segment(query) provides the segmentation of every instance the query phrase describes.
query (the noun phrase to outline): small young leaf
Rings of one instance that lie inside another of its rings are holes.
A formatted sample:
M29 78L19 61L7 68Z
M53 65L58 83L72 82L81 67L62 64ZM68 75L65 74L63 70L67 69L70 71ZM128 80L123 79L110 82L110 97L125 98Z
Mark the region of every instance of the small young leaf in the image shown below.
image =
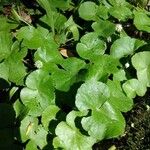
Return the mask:
M78 26L74 21L72 15L65 23L65 27L68 31L72 32L74 40L76 41L79 40L79 35Z

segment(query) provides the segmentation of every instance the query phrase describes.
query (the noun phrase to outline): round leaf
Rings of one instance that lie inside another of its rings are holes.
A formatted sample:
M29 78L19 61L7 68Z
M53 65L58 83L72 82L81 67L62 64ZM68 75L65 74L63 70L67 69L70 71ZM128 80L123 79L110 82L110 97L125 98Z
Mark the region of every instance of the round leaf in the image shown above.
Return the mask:
M82 42L78 43L76 48L78 53L82 58L89 59L94 59L95 56L99 56L103 54L104 54L106 47L105 42L104 42L101 40L99 38L97 34L93 32L89 33L88 33L82 37L80 41Z
M140 52L135 54L132 58L132 63L134 67L137 71L137 76L139 81L144 85L150 87L150 58L149 60L150 56L150 52L146 51L144 52Z
M88 81L81 85L81 86L78 90L76 97L76 101L75 102L78 109L82 111L84 110L93 109L91 110L99 109L100 109L100 108L105 102L109 97L110 95L109 89L108 89L107 85L101 82L95 81L96 80L91 80L89 81Z
M85 20L95 20L96 15L98 6L93 2L87 1L89 2L85 2L81 4L81 7L80 5L78 12L79 10L79 16Z
M131 38L127 36L128 37L123 37L115 41L111 47L111 49L110 53L113 57L121 59L119 58L121 58L130 54L131 54L141 46L145 44L145 42L137 40L138 39Z
M134 23L137 29L140 30L145 31L149 33L150 33L150 19L148 15L143 11L134 11L134 17L135 15L134 19Z

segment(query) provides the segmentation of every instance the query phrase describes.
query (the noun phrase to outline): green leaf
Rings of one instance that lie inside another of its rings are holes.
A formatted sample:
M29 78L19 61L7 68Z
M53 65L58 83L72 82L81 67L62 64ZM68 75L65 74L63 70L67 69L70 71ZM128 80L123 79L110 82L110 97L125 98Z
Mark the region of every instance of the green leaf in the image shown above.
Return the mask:
M58 107L54 105L51 105L49 106L43 111L42 116L42 120L41 120L43 125L46 131L47 130L48 132L49 128L49 125L50 121L57 119L55 118L57 113L59 110L59 108Z
M44 102L41 101L40 103L43 108L48 106L49 104L53 104L54 102L55 97L54 90L51 79L47 72L46 72L42 70L37 70L33 72L27 77L26 82L27 87L33 90L38 90L39 93L44 100Z
M41 115L43 110L41 106L40 105L39 101L37 101L41 98L39 98L39 94L37 90L33 90L28 88L23 88L21 91L20 95L22 103L28 108L29 112L28 114L35 117L38 116L40 116Z
M82 37L80 41L80 43L78 43L76 48L78 53L80 56L81 57L87 59L92 59L90 60L94 59L95 56L99 56L103 54L104 54L106 47L105 41L104 43L102 40L99 39L99 38L97 34L98 33L90 32L92 33L88 33L83 36Z
M74 21L72 15L67 21L66 23L65 21L65 28L67 28L67 30L72 32L74 40L76 41L79 40L79 35L78 26Z
M63 63L59 64L62 66L62 69L57 68L51 72L52 75L51 76L54 83L56 89L63 91L68 91L73 83L76 82L78 73L80 69L84 68L85 66L85 62L79 59L75 58L71 57L73 58L68 58L61 62Z
M21 47L20 49L20 44L17 42L15 42L12 46L11 50L11 54L9 56L6 60L5 63L7 67L6 69L9 68L8 71L9 69L9 77L8 77L10 81L16 83L18 85L24 85L24 77L27 75L26 68L23 63L23 58L26 56L27 52L27 48L25 47Z
M98 16L103 19L105 20L108 19L108 8L102 5L99 5L97 11L97 16Z
M88 1L83 3L82 3L79 8L78 10L79 12L79 16L83 19L88 21L89 20L95 20L96 19L96 15L98 6L93 2Z
M145 86L150 87L150 58L149 60L150 56L150 52L146 51L142 52L140 52L135 54L132 58L132 63L134 67L137 71L137 76L139 81Z
M125 95L121 87L120 82L116 81L115 81L108 80L107 84L110 90L110 94L109 103L116 107L118 109L122 112L126 112L130 110L131 109L132 109L133 104L133 100Z
M108 1L111 5L120 6L127 4L126 3L126 1L124 0L108 0Z
M92 25L92 27L96 33L100 36L104 37L108 37L112 35L114 32L115 34L115 25L109 21L108 20L102 21L104 20L99 20L98 22L94 22Z
M27 144L26 146L26 150L38 150L37 145L35 143L35 141L34 143L31 139Z
M107 102L105 102L100 109L96 111L92 111L92 115L89 117L84 117L81 122L83 127L87 132L88 130L88 134L94 138L99 139L97 140L102 140L104 138L109 138L116 137L122 134L123 134L125 126L125 121L121 113L117 109L113 108L113 105L112 105Z
M136 94L139 96L144 96L146 92L147 89L146 86L141 83L136 79L132 79L127 81L123 84L123 88L128 97L133 98L135 98Z
M138 39L131 38L127 36L128 37L123 37L119 39L118 39L113 43L111 47L110 54L115 58L119 58L119 59L130 54L133 54L135 50L136 50L140 47L144 45L145 43L144 41L136 40Z
M139 10L140 11L134 11L134 24L138 30L146 31L146 32L150 33L150 19L148 15L143 11Z
M44 63L46 62L50 62L59 63L62 59L60 52L58 50L58 45L55 43L53 38L51 34L50 36L46 37L48 38L43 41L43 45L40 46L40 48L38 48L35 54L35 60L38 61L40 60L41 61Z
M45 130L44 129L41 125L39 126L38 127L36 131L36 134L33 135L33 137L31 137L32 141L34 141L39 148L42 149L47 145L47 136L48 132Z
M113 6L115 7L111 7L109 10L110 15L111 15L121 21L126 21L128 19L132 18L132 14L131 10L127 7L123 6Z
M122 69L120 69L120 70L113 74L113 80L122 81L127 80L125 71Z
M1 31L5 31L9 32L11 28L12 29L13 29L17 27L18 25L12 22L9 22L11 21L7 18L3 16L0 16L0 22L2 22L1 26L0 27L0 33Z
M26 82L27 87L23 88L21 92L21 99L24 105L28 107L29 107L30 111L29 110L30 115L37 116L41 114L42 109L44 109L49 106L49 105L54 104L55 97L53 85L49 74L46 72L39 69L33 72L27 77Z
M38 125L38 119L30 116L26 116L21 122L20 129L20 137L22 142L24 142L28 139L32 139L34 137L36 129L37 129Z
M70 147L73 150L92 150L92 145L96 142L94 141L96 140L91 137L86 136L81 134L77 128L73 128L68 125L68 124L64 122L61 122L57 125L56 130L56 134L58 137L54 139L53 144L55 148L57 148L61 147L65 149L66 150L70 150Z
M41 31L31 26L26 26L24 27L23 27L18 31L16 36L19 41L23 41L23 44L29 48L31 49L35 49L41 47L41 46L43 42L43 40L42 33L40 32Z
M142 8L146 8L147 5L148 7L149 1L147 0L138 0L137 2L139 6L144 7Z
M28 113L29 110L26 108L28 107L26 107L21 103L19 99L18 98L14 104L13 103L13 107L14 109L16 114L16 118L20 120L19 121L23 120Z
M74 111L74 110L70 112L69 113L66 118L66 121L69 126L75 129L76 129L76 124L75 119L78 117L86 116L88 112L89 111L81 111L83 112L79 111Z
M67 18L63 15L60 13L54 12L53 15L54 20L53 18L53 20L54 26L58 33L61 33L64 29L64 25L67 20ZM48 24L49 25L53 24L52 23L48 16L46 15L45 15L39 19L41 20L41 21Z
M1 62L3 63L0 63L0 78L4 79L8 81L9 73L9 69L6 63L5 62Z
M44 148L45 145L46 147L47 142L46 138L48 133L46 130L45 131L41 125L38 126L38 119L36 118L30 117L32 116L28 116L23 120L21 122L20 131L21 135L21 139L23 142L27 140L28 139L30 139L32 142L32 144L35 148L35 143L39 148L40 146L40 149ZM30 148L29 146L28 148Z
M90 109L94 110L96 109L100 109L100 108L108 99L110 95L109 89L108 89L107 85L101 82L99 82L94 80L90 80L88 81L81 85L81 86L78 90L76 97L76 99L75 103L77 107L80 111L82 111Z
M71 8L71 4L70 6L71 0L63 0L59 1L53 0L49 0L50 3L52 7L55 7L63 10L67 10L67 9Z
M118 71L118 68L116 67L120 66L119 62L118 60L113 58L112 56L108 55L101 55L103 56L99 56L96 58L95 59L92 64L91 63L88 69L87 74L85 78L87 79L85 80L89 80L95 78L93 79L100 80L107 79L107 78L109 75L114 73Z
M9 55L11 52L12 39L11 34L5 31L0 31L0 44L1 42L0 47L0 62L4 59L6 59Z

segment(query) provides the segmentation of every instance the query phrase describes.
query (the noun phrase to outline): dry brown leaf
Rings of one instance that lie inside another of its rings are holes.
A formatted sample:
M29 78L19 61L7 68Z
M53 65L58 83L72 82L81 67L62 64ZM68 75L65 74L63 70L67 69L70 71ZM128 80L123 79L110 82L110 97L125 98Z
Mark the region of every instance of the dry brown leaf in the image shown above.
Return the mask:
M68 49L62 48L59 49L59 50L62 56L67 57L73 57L74 56L73 53L71 53Z
M31 16L24 11L22 11L21 10L20 15L24 21L28 22L29 23L33 22L32 21L32 20Z

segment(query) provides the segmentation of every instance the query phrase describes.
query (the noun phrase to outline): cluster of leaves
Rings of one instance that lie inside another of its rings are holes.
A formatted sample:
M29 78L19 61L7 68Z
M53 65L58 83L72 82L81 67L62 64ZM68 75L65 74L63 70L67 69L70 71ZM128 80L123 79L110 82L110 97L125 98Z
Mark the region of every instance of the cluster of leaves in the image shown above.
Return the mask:
M2 96L0 106L0 122L1 120L0 131L1 149L8 149L14 147L18 150L22 145L27 150L45 149L88 150L92 149L93 144L103 139L112 138L124 134L125 122L122 112L126 112L133 108L133 99L136 95L143 96L150 85L150 59L149 40L141 40L142 34L148 34L150 31L150 13L142 7L133 5L125 0L111 0L79 1L63 0L59 1L51 0L37 0L37 4L44 10L44 14L36 10L35 15L40 16L35 23L28 22L19 14L17 9L13 8L13 18L9 19L1 15L0 20L1 24L0 29L0 92ZM61 52L62 48L66 53L65 55ZM128 35L131 30L133 34ZM140 33L138 37L136 33ZM72 54L70 58L69 52Z

